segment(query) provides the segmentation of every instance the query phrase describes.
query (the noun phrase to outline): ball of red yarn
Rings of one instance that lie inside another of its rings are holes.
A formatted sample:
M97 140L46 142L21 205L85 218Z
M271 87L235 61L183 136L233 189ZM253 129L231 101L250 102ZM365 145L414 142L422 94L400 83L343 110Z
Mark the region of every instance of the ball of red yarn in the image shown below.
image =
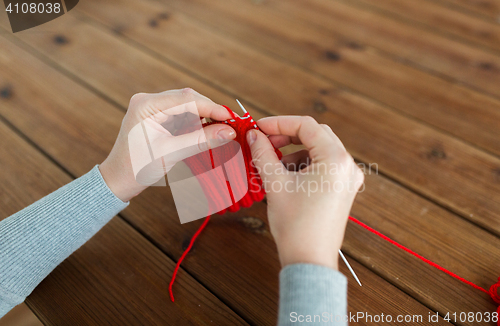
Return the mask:
M488 292L493 301L499 305L497 309L498 316L499 318L497 324L498 325L500 326L500 295L498 291L500 288L500 276L498 279L498 282L494 284L490 287Z
M500 293L499 295L498 290L500 287L500 276L498 279L498 282L492 285L489 290L489 293L492 299L498 304L500 304Z

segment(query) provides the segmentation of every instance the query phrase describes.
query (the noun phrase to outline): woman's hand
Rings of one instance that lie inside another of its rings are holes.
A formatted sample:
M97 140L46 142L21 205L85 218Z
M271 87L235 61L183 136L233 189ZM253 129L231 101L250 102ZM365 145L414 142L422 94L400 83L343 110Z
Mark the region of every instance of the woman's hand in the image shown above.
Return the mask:
M128 110L125 116L117 139L108 157L99 167L101 173L105 181L111 190L117 197L126 202L162 178L175 163L183 159L182 155L193 155L192 149L199 145L201 152L203 145L210 139L227 140L235 139L236 134L232 128L223 124L214 124L201 129L199 117L209 118L220 121L232 118L227 110L204 96L189 88L179 90L172 90L154 94L136 94L131 98ZM176 124L180 121L176 117L186 113L192 113L200 128L192 132L178 136L171 133L166 125ZM147 171L139 176L138 168L144 168L142 172ZM187 153L191 147L191 153ZM148 155L152 154L153 159Z
M288 116L279 116L260 119L257 124L262 131L271 136L267 137L261 132L251 129L247 134L247 139L250 146L254 163L262 179L267 193L268 215L271 232L276 242L282 266L297 263L312 263L338 269L338 251L341 247L350 210L356 195L364 180L364 175L347 152L340 140L327 125L320 124L310 117ZM303 144L306 149L284 156L280 163L271 144L279 148L291 144Z

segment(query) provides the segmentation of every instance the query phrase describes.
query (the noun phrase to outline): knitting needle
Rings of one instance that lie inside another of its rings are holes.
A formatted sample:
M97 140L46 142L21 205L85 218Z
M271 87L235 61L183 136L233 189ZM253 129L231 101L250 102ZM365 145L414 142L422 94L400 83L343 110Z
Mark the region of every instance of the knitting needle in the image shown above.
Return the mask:
M339 253L341 257L345 263L355 279L358 283L361 287L362 285L359 279L354 271L341 251L340 249L339 252ZM240 107L246 115L247 112L243 106L237 98L236 100Z
M354 271L343 254L339 248L339 253L341 257L347 266L353 276L360 286L362 286L362 285L359 279Z
M236 100L237 102L243 111L245 115L247 112L243 106L237 98Z

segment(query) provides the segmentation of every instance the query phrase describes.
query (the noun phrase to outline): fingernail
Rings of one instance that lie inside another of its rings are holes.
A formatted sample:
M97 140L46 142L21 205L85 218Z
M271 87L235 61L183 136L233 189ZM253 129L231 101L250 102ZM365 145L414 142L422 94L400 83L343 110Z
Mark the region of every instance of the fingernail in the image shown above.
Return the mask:
M250 146L254 143L257 137L257 135L255 131L256 130L249 130L247 133L247 141Z
M220 130L219 130L217 134L218 139L225 140L230 140L235 138L235 131L229 128L225 128Z

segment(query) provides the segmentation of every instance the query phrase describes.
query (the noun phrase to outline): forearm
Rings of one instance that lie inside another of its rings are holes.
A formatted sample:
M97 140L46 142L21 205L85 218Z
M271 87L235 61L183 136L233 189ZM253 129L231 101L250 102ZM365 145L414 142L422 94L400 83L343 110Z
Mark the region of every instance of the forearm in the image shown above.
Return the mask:
M278 326L303 324L312 325L347 325L346 319L347 313L347 280L345 276L336 270L324 266L309 264L293 264L285 267L280 273L280 298L279 307Z
M96 165L90 172L59 189L17 213L5 219L0 222L0 318L17 304L21 303L52 270L99 231L109 220L128 205L116 197L107 186Z

